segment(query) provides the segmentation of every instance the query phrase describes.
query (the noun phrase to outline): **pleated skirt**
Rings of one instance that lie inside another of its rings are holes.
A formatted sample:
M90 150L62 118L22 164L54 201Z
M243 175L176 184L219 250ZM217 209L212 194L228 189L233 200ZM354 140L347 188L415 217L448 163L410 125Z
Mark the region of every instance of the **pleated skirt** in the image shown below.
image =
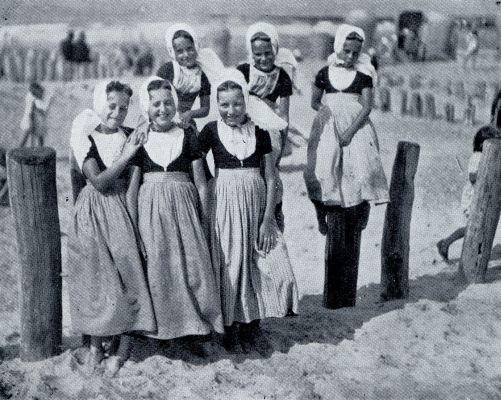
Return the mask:
M141 332L156 331L156 324L151 299L132 223L125 206L125 183L118 182L115 188L109 194L102 194L89 183L82 189L75 204L68 240L68 274L70 310L73 332L78 333L99 336L115 335L131 331Z
M177 172L145 173L139 193L138 205L139 230L146 250L147 262L147 275L158 327L157 333L149 336L165 340L190 335L205 335L213 331L222 333L223 329L220 297L212 264L206 236L203 231L199 215L199 200L198 193L188 174Z
M283 236L275 225L275 233L278 239L277 246L266 256L256 250L260 224L264 214L266 202L266 185L258 169L245 168L241 169L217 169L216 178L211 183L212 214L211 219L211 246L213 262L217 275L221 292L221 299L225 326L229 326L234 322L248 323L254 320L272 317L283 317L290 311L297 312L298 298L298 289Z

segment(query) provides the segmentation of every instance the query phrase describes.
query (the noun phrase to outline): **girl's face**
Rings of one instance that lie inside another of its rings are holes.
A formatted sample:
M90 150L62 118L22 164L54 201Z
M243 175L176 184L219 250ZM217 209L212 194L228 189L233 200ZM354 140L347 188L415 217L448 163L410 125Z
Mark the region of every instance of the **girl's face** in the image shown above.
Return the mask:
M362 46L362 42L355 40L346 40L344 44L341 52L336 55L340 60L344 61L344 67L348 68L352 68L357 61L361 52Z
M107 94L107 99L106 104L104 108L99 115L102 121L103 125L113 130L119 128L123 123L127 115L130 98L127 93L121 92L113 91Z
M194 43L190 39L183 37L179 37L173 40L173 47L176 61L182 66L189 68L192 68L196 66L196 60L198 55Z
M230 89L232 90L222 91L218 93L218 106L220 114L223 120L228 126L235 127L239 126L245 121L246 115L246 109L245 100L242 91L238 89Z
M268 72L273 70L275 61L275 55L270 41L266 41L257 39L251 43L253 63L256 68L264 72Z
M166 89L158 89L149 91L150 100L148 112L150 120L154 126L161 129L168 129L172 123L172 119L176 112L176 108L174 100L170 91Z

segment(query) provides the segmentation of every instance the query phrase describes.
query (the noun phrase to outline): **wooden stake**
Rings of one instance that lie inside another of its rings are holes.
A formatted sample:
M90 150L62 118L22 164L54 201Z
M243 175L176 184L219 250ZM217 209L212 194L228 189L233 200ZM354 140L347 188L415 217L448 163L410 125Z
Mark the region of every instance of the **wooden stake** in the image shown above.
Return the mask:
M501 139L489 139L483 145L482 158L477 175L476 186L464 240L459 268L461 274L471 283L485 283L485 277L490 256L494 237L498 224L501 208Z
M381 252L381 299L386 300L407 298L409 289L409 246L411 215L414 197L414 177L417 170L420 148L419 144L408 142L399 142L393 167L390 188L390 202L386 210Z
M11 150L8 154L7 167L8 182L11 206L14 217L21 268L20 289L21 331L21 360L26 361L36 361L56 355L60 352L62 336L61 249L60 229L57 204L56 175L56 154L53 149L45 147L37 148L20 148Z

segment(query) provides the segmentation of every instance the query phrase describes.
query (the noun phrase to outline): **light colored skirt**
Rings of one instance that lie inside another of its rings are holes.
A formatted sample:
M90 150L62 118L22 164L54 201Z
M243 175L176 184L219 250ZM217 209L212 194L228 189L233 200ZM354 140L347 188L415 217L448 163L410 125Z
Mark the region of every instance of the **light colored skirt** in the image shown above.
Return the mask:
M278 244L268 255L262 256L256 250L260 224L264 215L266 200L266 185L258 169L245 168L241 169L217 169L216 178L211 183L212 212L211 219L211 246L213 261L219 281L225 327L236 321L245 323L269 317L283 317L290 311L297 312L298 298L297 286L283 236L275 225Z
M108 336L133 331L156 331L156 324L152 304L131 220L125 206L125 183L117 182L115 189L110 194L102 194L89 183L83 188L76 201L68 241L69 297L73 332L97 336Z
M375 130L370 120L356 132L348 146L340 147L338 135L348 128L361 111L362 107L358 100L358 95L343 93L325 95L328 108L324 107L318 112L314 120L307 150L307 165L304 176L310 198L328 205L338 205L344 207L350 207L360 204L365 201L375 204L389 202L388 185L379 153L379 145Z
M199 200L197 190L187 174L179 172L154 172L143 175L144 182L140 188L138 202L139 231L146 250L147 260L147 275L158 326L157 334L147 336L165 340L190 335L204 335L214 331L223 333L222 317L220 298L211 261L207 240L202 228L198 208Z

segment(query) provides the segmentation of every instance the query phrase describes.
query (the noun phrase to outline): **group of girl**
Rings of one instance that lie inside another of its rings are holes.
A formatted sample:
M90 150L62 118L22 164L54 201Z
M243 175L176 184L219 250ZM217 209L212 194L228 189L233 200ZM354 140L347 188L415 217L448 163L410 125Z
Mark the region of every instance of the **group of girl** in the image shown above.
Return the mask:
M114 374L127 357L135 334L163 340L185 337L205 339L211 332L222 333L224 346L228 351L269 353L271 347L261 332L259 323L263 318L291 316L297 314L298 290L283 237L282 186L279 177L279 161L287 134L292 83L285 70L278 66L281 55L276 29L272 25L259 23L250 27L246 38L250 60L236 69L224 68L212 51L200 48L194 31L184 23L171 27L166 34L167 47L172 60L142 84L139 95L142 117L135 130L123 126L133 91L128 85L116 81L102 82L94 90L93 110L84 110L73 122L71 138L73 177L84 188L75 190L75 207L68 241L69 295L73 331L91 336L88 366L93 369L106 357L103 343L107 337L120 336L120 343L115 353L106 359L107 370ZM330 237L341 220L357 243L368 216L369 202L380 203L387 201L386 182L379 157L375 133L369 120L375 74L360 52L365 34L358 28L344 24L338 31L330 66L320 71L315 82L312 108L319 109L314 126L315 138L309 144L309 162L305 176L310 196L316 207L320 231ZM355 273L339 271L339 291L350 290L356 277L359 248L348 247L348 240L337 245L345 252L331 252L325 268L330 268L334 257L350 255ZM208 117L215 108L220 114L199 131L195 120ZM211 152L215 167L213 177L205 164L205 156ZM325 91L328 102L322 107L319 101ZM193 108L198 96L199 108Z

